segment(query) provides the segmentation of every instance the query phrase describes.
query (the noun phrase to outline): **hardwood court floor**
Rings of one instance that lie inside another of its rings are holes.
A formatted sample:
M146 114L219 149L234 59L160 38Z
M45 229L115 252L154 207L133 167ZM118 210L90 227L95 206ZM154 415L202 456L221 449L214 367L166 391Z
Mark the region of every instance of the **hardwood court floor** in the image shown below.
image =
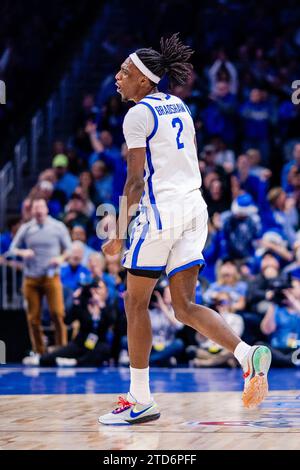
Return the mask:
M258 410L246 410L241 405L241 392L156 393L155 396L161 408L162 416L158 421L134 426L102 426L97 424L98 415L111 409L116 399L116 394L100 394L4 395L0 396L0 449L28 449L33 450L56 449L83 449L130 450L145 449L149 450L182 449L300 449L300 390L271 391L267 399Z

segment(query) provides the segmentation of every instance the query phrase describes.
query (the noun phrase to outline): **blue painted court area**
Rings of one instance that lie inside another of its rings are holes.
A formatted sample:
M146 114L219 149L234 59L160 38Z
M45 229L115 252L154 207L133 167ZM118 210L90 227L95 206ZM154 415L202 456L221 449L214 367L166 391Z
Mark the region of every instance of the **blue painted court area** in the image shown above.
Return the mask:
M129 368L78 368L74 369L62 368L34 368L14 366L0 366L0 395L37 394L48 394L127 393L129 386ZM162 368L152 368L150 373L151 379L151 387L153 392L197 392L220 391L241 391L243 387L242 373L240 369L203 369L181 368L172 369ZM271 369L269 377L270 390L295 390L300 389L300 369Z

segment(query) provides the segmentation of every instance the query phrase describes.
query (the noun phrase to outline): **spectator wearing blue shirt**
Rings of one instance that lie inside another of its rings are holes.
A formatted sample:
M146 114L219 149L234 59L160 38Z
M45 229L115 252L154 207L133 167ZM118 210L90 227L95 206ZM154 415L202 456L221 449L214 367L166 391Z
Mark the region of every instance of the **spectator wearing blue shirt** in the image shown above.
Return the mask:
M115 74L107 74L100 85L99 89L96 96L96 100L98 103L102 103L106 101L109 97L115 94ZM113 54L115 57L116 50L114 46L112 47L113 51L109 50L109 54ZM106 50L106 45L108 41L104 41L103 45ZM110 50L111 46L109 43L109 48Z
M96 206L103 203L110 203L112 198L113 190L113 178L112 174L109 174L108 169L106 165L103 161L97 161L93 163L91 171L93 177L94 183L94 190L93 201Z
M282 300L279 304L278 301L272 303L262 321L261 326L262 332L270 338L269 340L274 352L273 357L273 363L276 365L292 365L293 361L293 353L299 348L300 332L300 283L299 278L295 277L292 281L292 287L284 290Z
M298 237L293 247L293 262L292 262L285 267L284 270L285 273L294 272L296 271L297 273L300 272L300 240Z
M294 145L293 152L293 159L289 162L284 165L281 174L281 185L285 191L288 191L293 189L291 182L291 178L292 178L294 172L298 170L300 167L300 142Z
M126 288L124 280L125 276L125 272L126 270L122 267L121 260L121 256L122 255L119 254L115 255L106 255L105 258L106 263L106 267L108 274L112 276L113 279L114 277L116 288L120 294L121 293L125 292ZM123 273L124 275L121 274Z
M236 178L239 189L250 194L261 212L263 210L266 208L267 202L266 198L268 186L268 181L264 179L260 179L258 176L251 174L251 164L247 155L245 154L240 154L237 160L237 168L232 178Z
M90 276L90 272L87 268L82 265L83 255L84 254L83 249L81 242L77 241L73 242L70 254L66 263L61 266L60 275L63 288L64 301L66 314L67 316L69 314L73 306L73 293L80 285L83 282Z
M242 194L234 200L231 206L231 212L223 214L225 218L222 231L222 248L223 258L228 257L234 259L246 259L253 256L255 248L255 240L259 238L261 230L261 224L260 219L257 213L257 207L254 205L253 200L249 194Z
M260 150L262 157L262 161L265 166L269 166L269 160L270 148L269 144L270 138L270 128L272 120L272 114L270 105L266 98L266 93L262 90L257 88L251 89L249 100L242 105L240 110L240 114L243 120L243 144L244 152L250 148L257 148Z
M93 152L90 156L88 162L90 169L94 162L98 160L103 160L110 166L114 164L114 162L121 160L120 147L115 146L113 140L112 134L107 130L102 130L99 134L97 130L97 126L93 121L88 121L85 130L89 137Z
M290 98L284 101L279 105L278 114L278 125L280 129L280 137L283 142L290 139L299 137L299 130L300 116L299 107L295 106L295 105Z
M276 258L280 264L281 268L287 265L287 263L291 262L293 258L293 254L288 248L288 243L287 239L285 239L283 234L279 229L273 228L272 230L266 231L263 235L261 239L257 240L257 244L258 248L256 249L255 256L253 260L254 263L260 264L262 258L266 252L272 253Z
M10 250L9 249L10 245L21 224L21 217L19 216L12 216L8 219L7 226L8 230L0 234L0 253L1 255L5 253Z
M265 212L263 220L264 222L264 230L267 230L275 228L281 232L284 238L287 240L292 247L296 239L296 232L299 222L299 218L297 210L295 206L295 201L292 197L288 197L285 191L280 187L274 187L269 191L268 196L269 208Z
M121 149L122 159L116 164L114 168L113 179L113 188L112 203L116 208L119 213L119 197L123 194L123 190L125 185L127 174L127 166L128 148L126 143L123 143Z
M90 272L82 263L84 253L83 248L81 242L76 241L72 243L72 248L67 262L62 265L60 274L63 286L68 288L73 291L77 289L80 284L86 277L90 276Z
M52 162L52 166L55 170L55 174L57 179L55 186L55 189L63 191L68 200L74 192L75 188L79 185L79 179L68 171L68 159L66 155L62 154L57 154L54 158Z
M223 254L223 235L221 229L221 220L219 214L215 214L213 218L209 227L209 236L208 241L203 252L204 257L206 265L203 274L204 278L210 282L215 282L215 266L217 261L222 258Z
M116 208L118 214L119 204L119 199L120 195L122 195L126 180L127 174L127 163L128 149L126 143L124 142L121 147L121 154L120 158L107 158L107 154L101 154L93 153L90 157L89 161L91 165L100 160L101 160L106 164L108 169L112 170L112 176L113 180L112 187L113 191L112 193L111 202Z
M213 92L209 97L209 103L203 113L203 121L206 133L210 137L217 135L221 137L224 142L228 145L234 145L236 138L236 123L237 103L236 96L230 92L230 86L228 82L224 81L218 81Z

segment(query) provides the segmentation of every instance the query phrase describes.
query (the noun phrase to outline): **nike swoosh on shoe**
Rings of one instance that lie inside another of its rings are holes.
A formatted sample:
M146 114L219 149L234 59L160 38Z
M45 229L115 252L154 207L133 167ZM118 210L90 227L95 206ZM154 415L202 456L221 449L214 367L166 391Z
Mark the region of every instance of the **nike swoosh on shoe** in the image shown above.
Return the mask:
M149 406L149 407L138 412L134 412L133 408L130 413L130 417L133 418L135 418L139 416L152 408L153 405Z

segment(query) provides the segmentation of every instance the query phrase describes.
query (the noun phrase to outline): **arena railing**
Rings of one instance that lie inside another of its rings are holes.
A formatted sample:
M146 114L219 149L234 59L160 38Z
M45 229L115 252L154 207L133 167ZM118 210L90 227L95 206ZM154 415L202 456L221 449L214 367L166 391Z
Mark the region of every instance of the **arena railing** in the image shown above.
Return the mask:
M86 78L93 69L93 62L99 53L96 45L101 45L101 40L109 23L109 18L113 13L108 5L106 6L101 17L93 26L88 37L82 45L81 50L73 60L68 71L61 80L57 90L50 97L44 106L37 111L31 120L29 135L23 136L14 147L14 158L4 166L0 172L0 232L5 229L9 197L13 196L19 207L24 196L22 178L25 164L29 170L31 179L37 176L42 157L50 156L52 144L55 138L61 138L66 140L70 137L72 118L76 104L80 98L80 92L86 85ZM4 256L0 256L1 264L0 309L19 309L23 302L20 286L20 267L15 260L6 260Z
M13 189L15 185L14 169L12 163L8 161L5 165L0 173L0 227L3 228L5 221L5 217L7 209L8 196Z
M23 276L22 264L14 258L10 256L8 260L5 255L1 257L1 277L0 306L1 310L17 310L23 307L23 297L21 291Z
M23 167L27 162L29 157L28 154L28 148L27 139L23 137L14 147L14 176L15 188L17 195L18 199L20 199L22 194L22 171Z
M13 161L7 163L0 172L0 231L4 229L6 218L7 204L7 200L13 189L15 189L14 197L18 199L18 203L21 203L22 196L22 172L25 164L27 164L30 172L30 178L35 177L38 173L42 154L49 155L54 138L68 138L71 131L70 126L72 121L71 117L74 110L75 103L79 95L78 91L83 88L89 68L89 62L96 52L95 44L101 43L99 39L103 33L107 19L108 12L104 12L103 16L94 24L88 37L83 44L80 51L73 60L68 71L61 80L57 91L52 94L43 108L39 109L32 118L29 132L29 136L23 136L16 144L14 150L14 157Z

